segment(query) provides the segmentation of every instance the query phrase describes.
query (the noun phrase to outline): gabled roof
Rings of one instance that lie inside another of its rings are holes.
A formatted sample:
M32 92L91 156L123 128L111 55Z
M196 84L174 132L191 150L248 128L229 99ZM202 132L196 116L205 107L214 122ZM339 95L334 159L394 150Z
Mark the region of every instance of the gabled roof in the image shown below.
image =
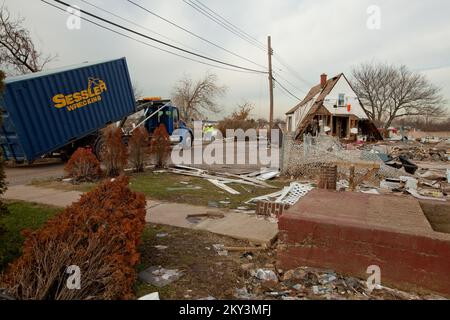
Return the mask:
M343 74L343 73L340 74L332 78L328 79L323 89L321 86L321 84L319 84L311 88L310 90L303 100L297 105L286 113L286 115L292 114L296 112L299 108L305 105L315 97L318 95L317 99L315 100L315 104L318 103L322 103L325 98L332 90Z

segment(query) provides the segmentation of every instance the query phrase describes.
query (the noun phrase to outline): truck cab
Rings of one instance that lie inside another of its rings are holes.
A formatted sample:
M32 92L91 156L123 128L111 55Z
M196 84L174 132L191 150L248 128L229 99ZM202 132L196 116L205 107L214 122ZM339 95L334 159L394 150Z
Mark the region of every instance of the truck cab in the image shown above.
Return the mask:
M163 100L157 96L153 98L144 98L137 101L137 105L139 109L143 109L144 113L142 117L142 121L145 121L143 125L147 130L150 136L152 135L155 130L160 124L164 124L167 131L173 144L178 144L186 149L192 147L193 135L192 129L188 127L184 121L180 118L179 109L172 104L170 100Z

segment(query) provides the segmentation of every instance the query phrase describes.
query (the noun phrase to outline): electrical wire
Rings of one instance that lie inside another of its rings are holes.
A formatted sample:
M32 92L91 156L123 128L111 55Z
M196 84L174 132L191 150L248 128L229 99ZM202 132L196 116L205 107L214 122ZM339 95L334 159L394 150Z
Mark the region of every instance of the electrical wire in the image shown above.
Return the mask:
M122 36L126 38L130 39L147 46L161 51L181 58L212 67L219 68L219 69L231 71L243 73L256 74L255 72L251 71L245 71L238 69L233 69L212 64L185 56L170 51L150 44L115 30L91 20L82 16L81 15L81 19L88 22L101 28ZM40 0L46 4L62 11L69 14L66 10L46 1L47 0Z
M203 15L216 23L232 33L242 39L261 50L266 51L265 46L257 40L252 37L245 32L234 25L204 4L199 1L186 0L182 0L187 4Z
M220 64L235 68L253 72L258 73L268 73L264 71L248 68L233 64L229 63L216 59L203 55L190 51L157 39L149 36L142 33L116 23L84 10L80 9L80 13L82 13L101 21L114 26L121 29L147 39L169 47L201 58L207 60ZM52 0L59 4L63 5L67 7L72 7L71 5L59 0Z
M285 87L280 83L277 79L273 78L274 82L275 82L288 94L295 99L299 101L301 101L303 100L299 98Z
M190 46L176 40L168 37L158 32L148 28L140 24L138 24L128 19L122 17L108 10L91 3L89 1L83 0L78 0L99 10L109 14L121 20L138 27L143 29L149 32L157 35L165 39L186 47L190 49L201 53L206 54L206 53L199 50L197 50Z
M130 3L144 11L160 19L181 30L207 43L228 53L234 56L244 60L258 66L260 66L259 64L251 60L233 52L197 34L185 28L166 18L165 18L149 9L131 0L126 0ZM58 0L53 0L56 1L60 1Z

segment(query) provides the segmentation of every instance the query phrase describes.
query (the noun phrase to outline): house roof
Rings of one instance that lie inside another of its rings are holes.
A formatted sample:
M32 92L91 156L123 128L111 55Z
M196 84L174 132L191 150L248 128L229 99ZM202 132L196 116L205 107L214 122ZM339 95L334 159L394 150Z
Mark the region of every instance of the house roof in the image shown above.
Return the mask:
M323 102L323 101L327 95L331 92L335 85L343 75L343 73L340 74L332 78L328 79L323 89L321 86L321 84L319 84L311 88L307 95L305 97L301 102L286 113L286 115L292 114L296 112L299 108L305 105L315 97L318 95L317 100L316 98L315 104Z

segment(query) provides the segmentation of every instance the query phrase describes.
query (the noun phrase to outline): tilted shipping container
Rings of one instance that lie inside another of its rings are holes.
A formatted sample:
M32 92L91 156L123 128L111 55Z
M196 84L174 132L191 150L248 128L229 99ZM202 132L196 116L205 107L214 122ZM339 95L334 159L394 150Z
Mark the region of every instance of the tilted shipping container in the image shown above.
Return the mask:
M134 113L136 109L132 85L125 57L120 59L94 63L87 63L60 69L9 78L5 79L5 89L3 95L0 99L0 107L3 114L3 121L0 134L0 142L5 158L20 161L32 161L44 155L54 152L103 128L109 124L120 120Z

